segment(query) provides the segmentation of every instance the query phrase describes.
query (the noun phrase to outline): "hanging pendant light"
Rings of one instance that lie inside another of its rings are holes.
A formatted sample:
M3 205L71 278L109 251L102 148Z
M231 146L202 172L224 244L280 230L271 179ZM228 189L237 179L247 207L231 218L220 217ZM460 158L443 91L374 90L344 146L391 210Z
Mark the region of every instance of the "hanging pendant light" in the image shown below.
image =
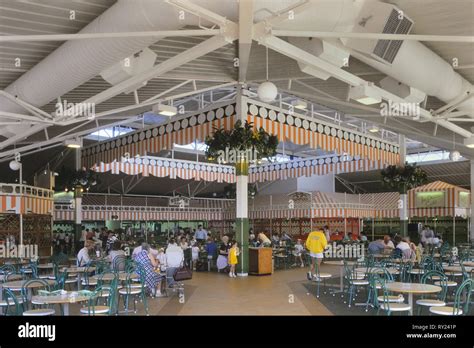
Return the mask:
M272 82L268 81L268 47L266 47L266 82L262 83L258 88L257 93L260 100L267 103L273 102L276 98L278 93L277 87Z
M451 161L455 162L460 160L461 156L460 152L456 150L455 149L455 133L453 133L453 150L450 152L449 157Z

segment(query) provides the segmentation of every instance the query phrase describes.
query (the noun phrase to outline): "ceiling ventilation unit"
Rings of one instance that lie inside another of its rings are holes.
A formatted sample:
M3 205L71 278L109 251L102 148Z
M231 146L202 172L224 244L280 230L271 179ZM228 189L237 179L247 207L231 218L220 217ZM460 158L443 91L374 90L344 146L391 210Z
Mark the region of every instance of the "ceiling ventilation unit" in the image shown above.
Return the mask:
M346 50L327 41L314 38L308 38L290 37L289 42L295 46L335 66L339 67L347 66L349 59L350 53ZM323 80L327 80L332 75L327 72L318 68L304 64L298 61L299 67L303 72Z
M117 84L152 68L156 60L157 56L153 51L148 48L146 48L126 58L104 70L100 74L104 80L113 85ZM124 93L129 93L146 85L148 82L144 82L131 87Z
M410 33L414 23L411 19L407 17L405 13L393 5L370 1L363 6L352 32L361 33L405 34ZM393 62L403 42L400 40L366 40L347 38L341 39L346 46L364 53L374 58L390 64Z

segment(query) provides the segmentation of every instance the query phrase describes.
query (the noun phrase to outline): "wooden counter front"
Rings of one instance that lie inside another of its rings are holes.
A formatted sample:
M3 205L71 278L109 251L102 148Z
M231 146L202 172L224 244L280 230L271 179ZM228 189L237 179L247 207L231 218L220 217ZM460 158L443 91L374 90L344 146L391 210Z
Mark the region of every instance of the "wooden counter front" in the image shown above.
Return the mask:
M249 274L254 275L268 275L272 274L273 270L272 263L272 248L266 248L249 248Z

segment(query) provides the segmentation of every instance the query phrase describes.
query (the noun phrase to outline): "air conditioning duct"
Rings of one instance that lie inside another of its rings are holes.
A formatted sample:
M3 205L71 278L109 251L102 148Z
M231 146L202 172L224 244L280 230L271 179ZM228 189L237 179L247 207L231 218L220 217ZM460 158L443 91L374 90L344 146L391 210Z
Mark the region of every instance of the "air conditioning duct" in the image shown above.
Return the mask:
M381 88L402 98L407 102L416 103L418 104L422 102L426 99L426 93L423 92L415 88L409 86L398 81L391 77L387 76L379 82Z
M293 37L289 38L289 42L295 46L319 58L340 68L340 67L347 66L350 56L349 51L343 49L325 40L321 40L316 38L307 38ZM327 80L331 75L324 70L298 62L300 70L307 74L311 75L323 80Z
M148 48L146 48L118 62L100 73L103 79L112 85L115 85L141 73L153 67L156 60L157 56L153 51ZM125 92L126 94L147 85L147 80L139 85L133 86Z
M353 33L373 33L396 34L409 34L413 26L413 21L409 18L399 9L393 5L371 1L367 1L362 8L356 21L356 24L353 29ZM346 38L341 39L345 46L352 48L382 62L392 63L401 46L404 41L386 40L366 40Z

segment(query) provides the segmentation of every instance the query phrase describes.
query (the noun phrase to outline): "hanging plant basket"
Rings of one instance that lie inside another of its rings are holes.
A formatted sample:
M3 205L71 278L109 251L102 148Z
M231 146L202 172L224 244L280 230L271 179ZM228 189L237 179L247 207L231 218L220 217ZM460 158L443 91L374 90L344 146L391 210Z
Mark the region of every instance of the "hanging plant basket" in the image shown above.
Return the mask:
M74 191L78 194L81 192L89 191L92 187L96 186L99 182L97 173L91 170L87 170L84 166L81 170L72 170L66 167L62 167L58 174L59 174L58 178L57 178L55 187L56 191Z
M220 128L214 128L214 133L206 138L205 143L208 147L206 151L206 156L209 161L224 164L235 164L237 175L248 175L248 167L250 163L258 163L264 158L270 158L276 155L276 151L278 144L278 139L275 135L271 135L262 128L258 130L253 130L253 124L246 121L243 126L240 120L235 123L233 130L227 130Z
M426 184L428 180L427 173L415 164L411 165L407 163L403 166L394 166L396 165L389 166L381 171L383 185L402 194L406 194L408 190L412 189L419 186Z

